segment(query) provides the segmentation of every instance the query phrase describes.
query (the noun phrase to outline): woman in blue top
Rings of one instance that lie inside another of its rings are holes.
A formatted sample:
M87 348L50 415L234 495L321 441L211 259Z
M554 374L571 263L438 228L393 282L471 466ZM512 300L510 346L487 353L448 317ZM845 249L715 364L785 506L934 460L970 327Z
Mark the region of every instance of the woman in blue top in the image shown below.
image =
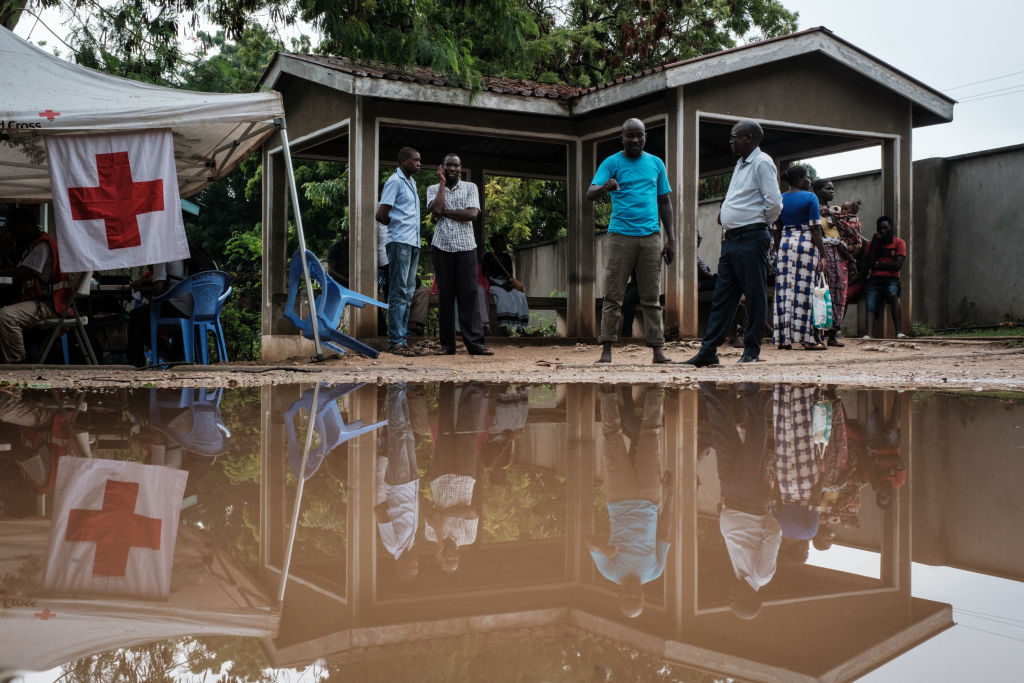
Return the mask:
M807 168L800 165L793 165L784 172L783 177L790 187L783 195L783 208L778 220L780 229L776 230L774 237L779 260L775 284L775 328L773 339L780 349L791 350L793 343L801 343L806 350L819 350L827 348L821 343L820 332L813 327L812 306L812 295L817 272L821 272L824 264L824 248L819 220L820 210L817 197L809 191L811 183Z

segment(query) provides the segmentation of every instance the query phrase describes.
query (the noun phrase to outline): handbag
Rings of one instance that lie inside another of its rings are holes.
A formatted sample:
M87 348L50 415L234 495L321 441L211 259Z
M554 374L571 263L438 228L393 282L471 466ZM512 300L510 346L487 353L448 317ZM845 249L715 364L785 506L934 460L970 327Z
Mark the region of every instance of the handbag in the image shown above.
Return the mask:
M833 309L830 291L823 275L819 272L817 276L815 285L812 292L812 323L814 328L819 329L829 329L833 327Z

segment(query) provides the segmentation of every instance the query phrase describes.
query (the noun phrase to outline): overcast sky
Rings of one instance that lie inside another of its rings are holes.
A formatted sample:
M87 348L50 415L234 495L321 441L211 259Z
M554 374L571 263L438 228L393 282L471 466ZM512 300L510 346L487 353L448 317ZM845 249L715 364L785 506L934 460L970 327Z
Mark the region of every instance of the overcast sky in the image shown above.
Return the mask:
M946 157L976 151L1024 143L1024 54L1021 27L1024 22L1024 3L994 0L910 2L906 0L781 0L785 6L800 13L799 29L823 26L881 60L957 100L953 123L916 129L913 141L913 158ZM866 150L812 161L820 175L837 175L880 167L878 150ZM965 102L971 96L983 96L988 98ZM957 87L974 82L971 87Z

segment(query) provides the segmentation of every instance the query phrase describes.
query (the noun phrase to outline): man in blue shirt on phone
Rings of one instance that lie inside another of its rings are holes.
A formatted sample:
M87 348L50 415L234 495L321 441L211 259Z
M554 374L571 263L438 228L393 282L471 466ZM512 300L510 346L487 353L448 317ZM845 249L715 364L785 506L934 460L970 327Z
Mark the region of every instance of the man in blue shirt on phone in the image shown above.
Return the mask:
M661 303L661 259L670 264L675 252L674 218L665 166L662 160L645 152L646 130L643 121L633 118L627 120L622 127L623 151L606 158L600 165L587 193L587 198L592 202L607 194L611 195L612 213L608 231L607 261L600 338L602 353L597 363L611 363L611 345L617 341L621 326L622 302L630 274L636 269L639 301L643 314L646 344L653 348L652 363L673 363L663 352L664 334Z

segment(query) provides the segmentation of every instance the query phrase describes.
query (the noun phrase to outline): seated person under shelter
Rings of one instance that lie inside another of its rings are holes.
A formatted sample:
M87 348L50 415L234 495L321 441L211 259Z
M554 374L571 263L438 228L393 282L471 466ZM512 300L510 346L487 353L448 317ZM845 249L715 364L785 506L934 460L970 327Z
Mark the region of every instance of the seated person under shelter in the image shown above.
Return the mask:
M6 225L16 246L16 253L22 254L14 267L0 269L0 277L13 278L17 293L15 302L0 308L0 352L5 363L21 363L26 361L24 330L63 311L70 301L71 293L67 276L60 270L57 242L53 237L41 231L36 223L36 212L32 209L20 209L9 215Z
M151 271L139 279L132 283L132 289L148 297L158 296L187 276L185 260L178 260L154 265ZM130 314L126 352L130 364L140 367L147 365L146 347L150 346L150 302L135 308ZM191 294L183 294L161 303L161 317L189 318L192 314L193 302ZM159 349L159 355L176 359L183 357L183 351L169 343ZM187 340L181 340L182 345Z
M482 270L490 285L488 291L495 304L499 334L507 335L510 329L515 329L518 334L526 335L526 327L529 323L529 309L522 283L514 278L512 256L507 252L508 246L506 236L497 233L490 240L490 250L483 255L481 262Z

